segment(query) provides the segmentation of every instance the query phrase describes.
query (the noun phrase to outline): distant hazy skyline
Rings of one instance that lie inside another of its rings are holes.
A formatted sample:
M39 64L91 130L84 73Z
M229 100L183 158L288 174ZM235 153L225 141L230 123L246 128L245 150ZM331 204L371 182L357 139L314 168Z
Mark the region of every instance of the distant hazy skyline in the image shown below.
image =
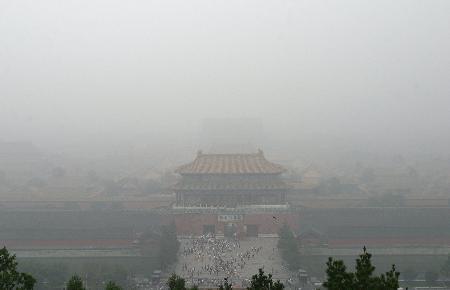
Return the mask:
M134 139L144 143L163 142L177 136L185 140L197 134L204 118L256 118L262 121L266 135L285 140L301 139L305 136L327 136L347 140L349 146L361 147L368 146L370 150L411 150L449 153L450 135L450 1L389 0L297 1L187 0L121 1L92 0L86 1L38 1L2 0L0 7L0 140L29 140L44 148L62 151L66 148L133 143Z

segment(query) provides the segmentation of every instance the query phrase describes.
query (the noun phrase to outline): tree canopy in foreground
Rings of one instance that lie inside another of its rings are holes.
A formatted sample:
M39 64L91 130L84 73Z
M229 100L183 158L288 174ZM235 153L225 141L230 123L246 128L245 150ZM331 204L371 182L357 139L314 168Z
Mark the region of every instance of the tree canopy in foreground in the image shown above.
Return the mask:
M82 279L77 275L73 275L69 280L66 285L66 289L69 290L85 290L87 289L83 286L83 282Z
M260 268L258 274L253 275L251 280L251 284L250 287L247 287L247 290L283 290L284 286L279 280L274 282L271 274L265 275L263 270L261 269Z
M293 233L286 223L279 229L279 238L277 246L281 253L282 258L287 264L289 269L293 271L298 270L299 267L300 255L298 247L298 243Z
M400 273L396 271L395 265L392 265L391 270L378 276L374 275L375 267L372 265L371 260L372 255L366 251L364 246L363 252L356 261L355 272L348 272L343 260L335 260L331 257L328 259L326 272L327 278L323 285L326 289L333 290L396 290L399 288L399 284L398 280Z
M105 289L108 290L121 290L123 289L114 282L110 281L111 282L108 282Z
M26 273L21 273L17 271L17 263L15 255L11 255L4 246L0 251L0 289L5 290L29 290L33 289L36 282L35 278L30 275Z
M252 276L251 283L250 287L247 287L247 290L283 290L284 286L279 280L274 282L271 274L266 275L262 269L259 269L259 273ZM185 280L181 277L175 274L171 274L173 275L167 280L167 285L170 290L194 290L199 288L195 285L191 288L186 288L185 284ZM219 286L219 290L231 290L233 286L229 282L227 278L225 278L223 283Z

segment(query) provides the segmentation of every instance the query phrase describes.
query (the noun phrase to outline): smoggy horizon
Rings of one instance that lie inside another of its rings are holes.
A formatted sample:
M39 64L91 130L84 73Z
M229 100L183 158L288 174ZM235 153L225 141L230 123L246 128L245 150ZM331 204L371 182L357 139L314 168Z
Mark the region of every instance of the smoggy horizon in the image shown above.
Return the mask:
M59 153L128 150L137 146L190 149L201 147L202 125L208 119L252 119L261 123L262 133L257 147L299 149L299 144L305 144L305 150L317 143L331 150L355 150L371 152L427 154L449 154L450 136L450 40L448 36L450 1L347 1L343 2L293 1L106 1L102 0L63 2L45 0L36 2L18 1L2 1L0 8L0 141L29 140L45 151Z

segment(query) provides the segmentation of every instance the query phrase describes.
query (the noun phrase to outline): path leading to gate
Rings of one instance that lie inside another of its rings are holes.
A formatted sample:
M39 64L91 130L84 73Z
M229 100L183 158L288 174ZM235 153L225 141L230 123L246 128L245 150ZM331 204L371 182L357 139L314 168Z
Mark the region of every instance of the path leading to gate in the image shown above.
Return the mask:
M244 240L236 241L232 239L216 238L209 236L202 236L197 238L181 239L181 243L178 261L174 271L185 279L190 284L195 284L200 286L207 285L217 285L221 283L226 276L235 285L245 285L245 280L257 273L259 268L263 268L266 273L271 273L275 279L279 279L285 281L290 278L291 273L283 266L277 247L277 238L248 238Z

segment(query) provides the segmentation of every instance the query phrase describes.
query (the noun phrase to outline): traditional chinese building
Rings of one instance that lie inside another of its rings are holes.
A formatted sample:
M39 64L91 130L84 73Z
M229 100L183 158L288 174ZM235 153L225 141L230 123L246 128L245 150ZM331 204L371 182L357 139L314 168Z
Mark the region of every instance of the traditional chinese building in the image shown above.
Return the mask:
M268 161L260 149L257 153L249 154L205 154L199 151L195 160L178 168L175 172L181 175L181 180L173 187L176 194L176 204L175 208L177 228L180 234L192 234L213 233L228 236L234 235L245 236L273 235L277 233L280 223L295 220L286 201L287 185L283 180L281 175L285 170L282 166Z
M175 186L177 206L234 207L246 205L281 205L286 203L285 199L287 187L284 181L281 179L280 174L284 172L284 168L265 159L262 150L254 154L204 154L200 151L194 161L178 168L176 172L182 176L182 180Z

